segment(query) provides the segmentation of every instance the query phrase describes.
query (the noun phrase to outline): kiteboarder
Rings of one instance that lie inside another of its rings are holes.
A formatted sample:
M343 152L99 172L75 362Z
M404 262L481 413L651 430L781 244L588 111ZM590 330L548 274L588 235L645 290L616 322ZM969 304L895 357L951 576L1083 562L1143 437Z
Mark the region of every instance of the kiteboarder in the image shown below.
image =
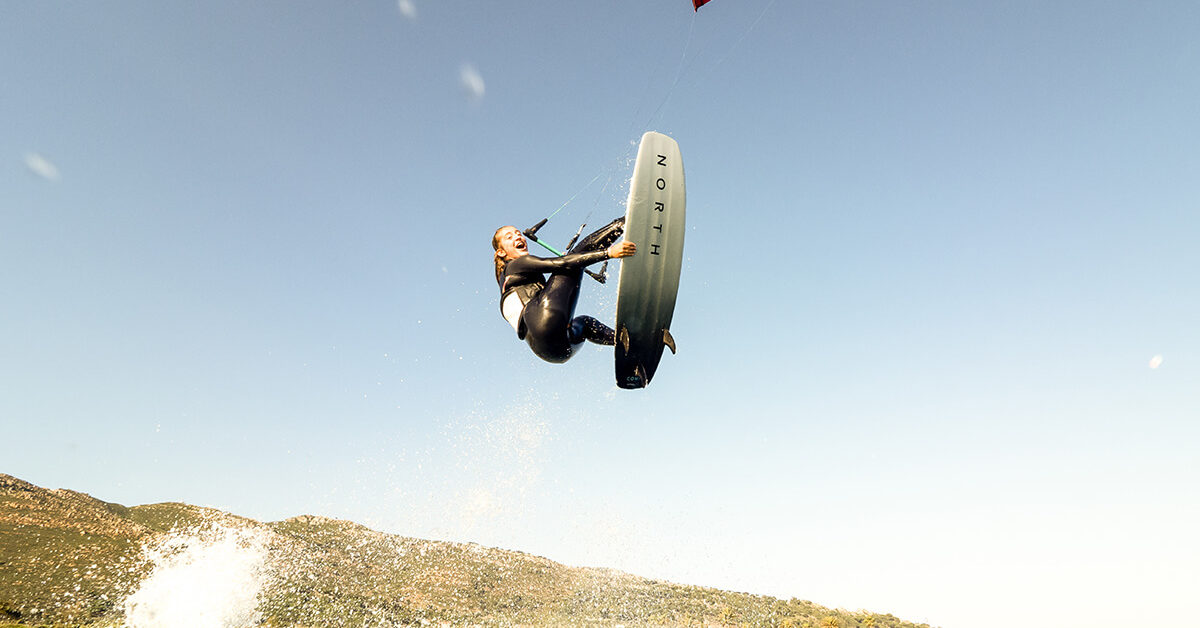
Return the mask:
M525 340L536 355L549 362L562 363L568 360L585 340L598 344L612 346L615 342L615 331L592 316L574 316L585 267L612 258L623 258L635 255L636 245L631 242L614 243L623 234L625 218L621 217L585 237L566 254L559 257L543 258L529 254L527 240L520 230L512 226L500 227L492 238L496 278L501 292L500 307L503 316L515 329L519 338Z

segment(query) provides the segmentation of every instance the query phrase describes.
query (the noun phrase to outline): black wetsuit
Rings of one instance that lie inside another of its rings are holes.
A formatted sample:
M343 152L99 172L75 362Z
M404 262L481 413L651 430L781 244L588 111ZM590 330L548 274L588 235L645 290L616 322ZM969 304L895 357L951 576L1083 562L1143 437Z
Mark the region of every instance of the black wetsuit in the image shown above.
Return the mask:
M525 340L536 355L549 362L560 363L567 361L584 340L611 346L615 341L615 331L591 316L574 316L585 266L609 259L606 248L621 236L625 219L620 218L586 237L566 255L553 258L542 258L531 255L525 255L509 262L499 280L501 292L501 308L503 313L504 300L515 293L523 305L517 328L518 337ZM549 280L544 276L550 272Z

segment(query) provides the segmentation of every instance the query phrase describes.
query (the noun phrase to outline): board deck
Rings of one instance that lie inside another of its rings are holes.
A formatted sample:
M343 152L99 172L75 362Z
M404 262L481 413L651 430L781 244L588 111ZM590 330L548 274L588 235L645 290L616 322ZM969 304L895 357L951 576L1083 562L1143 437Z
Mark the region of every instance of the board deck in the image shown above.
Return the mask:
M647 132L642 137L630 185L624 238L638 246L635 256L622 259L618 285L615 361L616 381L620 388L633 389L646 387L656 372L668 339L680 279L685 228L686 198L683 165L678 145L671 137L655 132Z

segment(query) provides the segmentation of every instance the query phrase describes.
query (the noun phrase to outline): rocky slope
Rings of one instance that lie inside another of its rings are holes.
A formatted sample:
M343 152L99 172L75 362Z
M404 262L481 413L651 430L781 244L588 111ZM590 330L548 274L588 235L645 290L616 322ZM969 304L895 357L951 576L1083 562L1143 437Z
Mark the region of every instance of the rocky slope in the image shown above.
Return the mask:
M350 522L306 516L265 524L215 510L174 503L126 507L67 490L48 490L0 473L0 623L116 626L143 617L157 617L158 625L169 625L153 612L148 583L160 584L169 570L187 570L195 546L226 540L253 574L240 589L250 590L252 611L234 623L279 626L526 625L629 626L804 626L815 628L916 627L893 616L830 610L806 601L780 599L650 580L610 570L569 567L525 553L384 534ZM196 618L220 616L225 609L204 607L228 602L201 599L201 605L183 611ZM191 580L176 589L196 589L194 568Z

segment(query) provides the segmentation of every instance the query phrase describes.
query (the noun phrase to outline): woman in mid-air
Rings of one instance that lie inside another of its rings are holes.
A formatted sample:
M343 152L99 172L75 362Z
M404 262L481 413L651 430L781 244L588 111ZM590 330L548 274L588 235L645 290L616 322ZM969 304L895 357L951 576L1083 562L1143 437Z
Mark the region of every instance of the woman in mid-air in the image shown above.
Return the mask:
M515 329L519 338L525 340L536 355L549 362L560 363L567 361L585 340L598 344L612 346L615 342L615 331L592 317L574 315L585 267L611 258L623 258L635 255L636 247L632 242L614 243L623 234L624 218L620 218L584 238L564 256L551 258L542 258L529 254L526 239L518 228L511 226L500 227L492 238L496 277L501 293L500 305L503 316Z

